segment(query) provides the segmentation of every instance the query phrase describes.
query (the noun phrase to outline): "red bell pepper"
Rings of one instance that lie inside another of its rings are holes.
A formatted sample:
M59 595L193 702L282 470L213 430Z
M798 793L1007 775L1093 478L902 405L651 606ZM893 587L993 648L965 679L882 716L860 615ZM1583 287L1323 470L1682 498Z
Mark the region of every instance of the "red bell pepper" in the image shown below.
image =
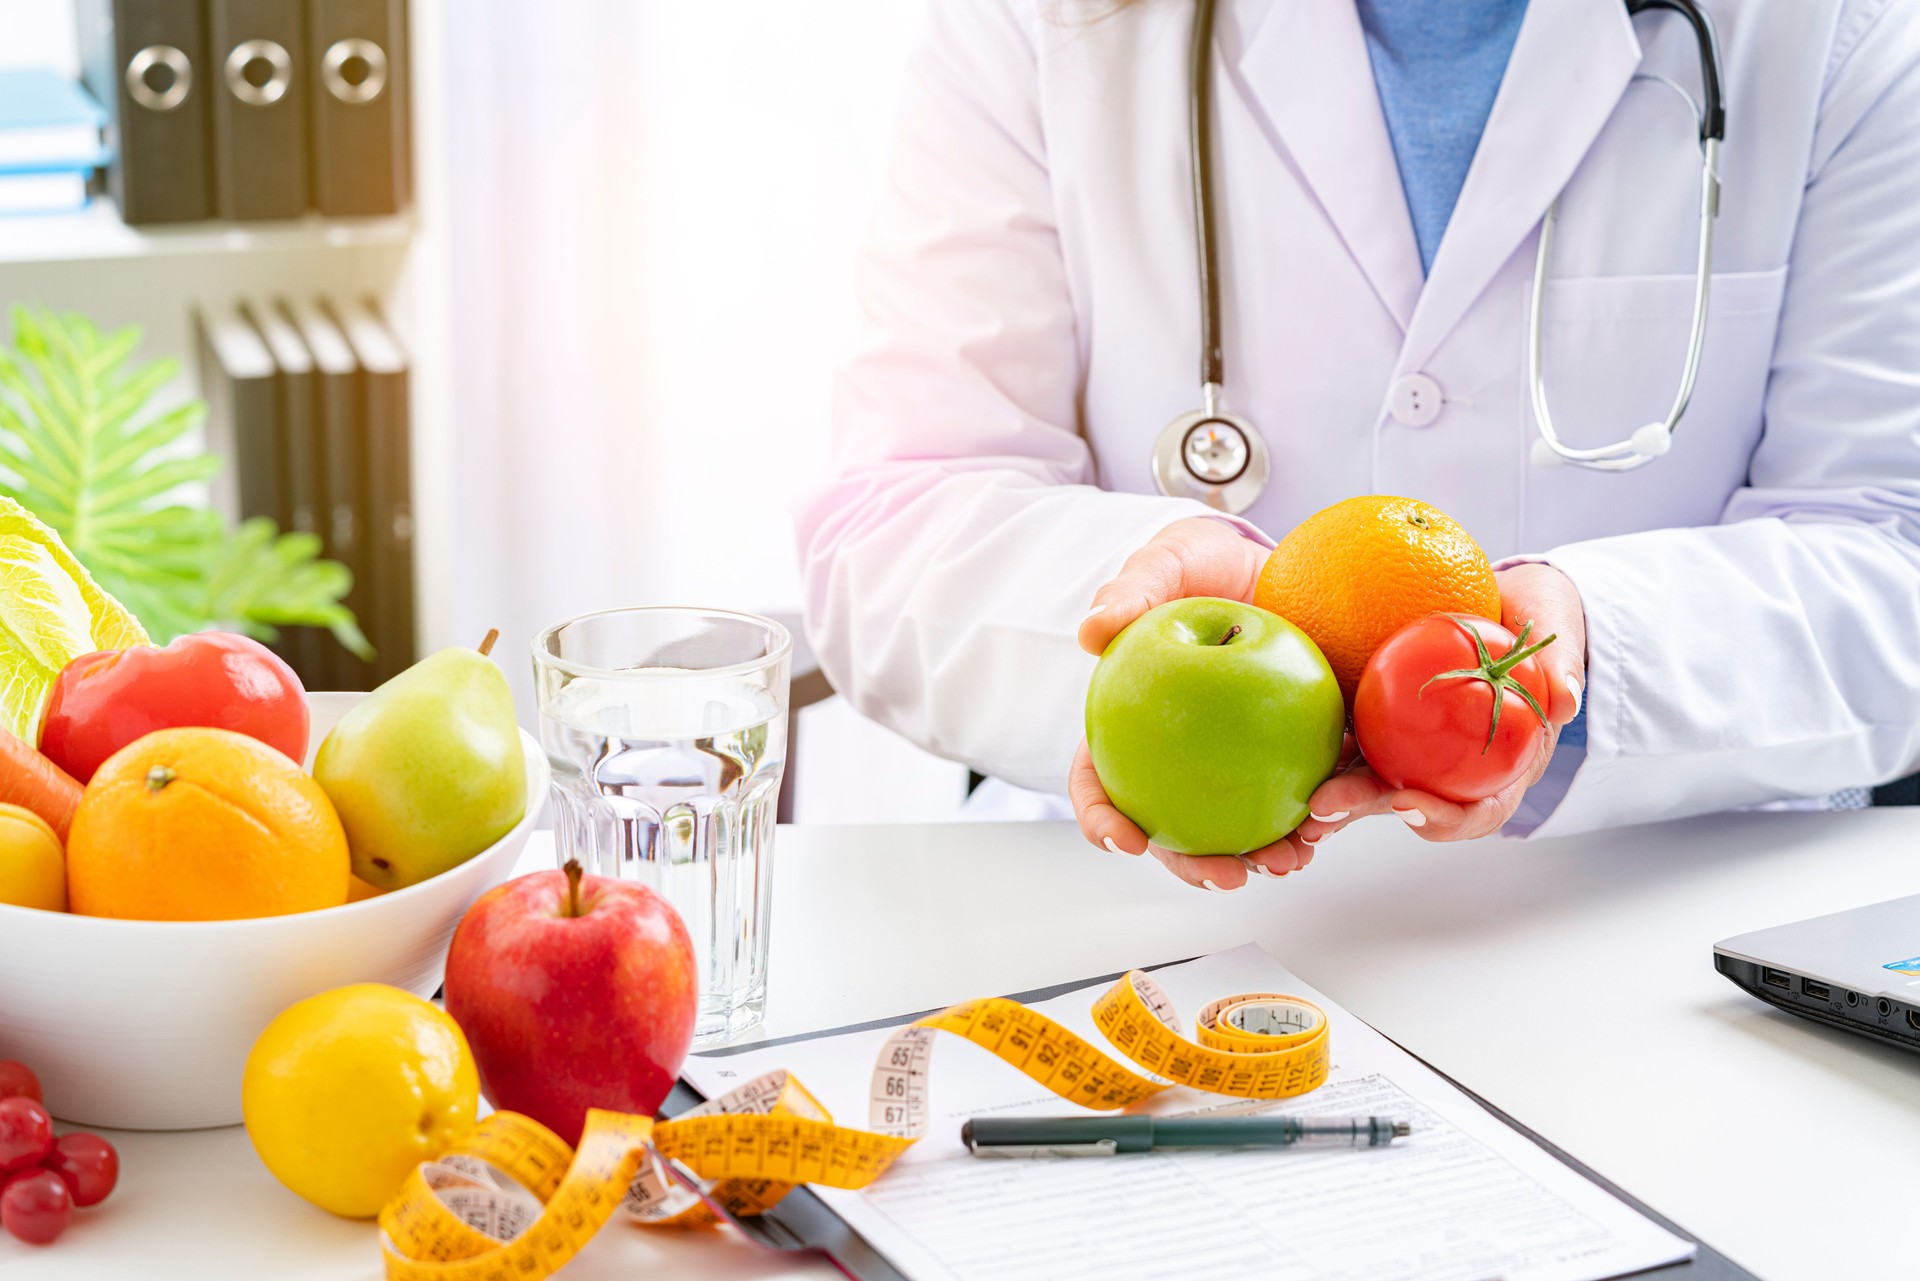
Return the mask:
M182 636L163 648L146 646L81 655L66 666L55 683L41 726L39 750L82 784L90 780L100 765L122 748L158 729L191 726L221 728L252 737L303 763L309 734L309 713L301 683L291 668L262 644L239 634L211 632Z

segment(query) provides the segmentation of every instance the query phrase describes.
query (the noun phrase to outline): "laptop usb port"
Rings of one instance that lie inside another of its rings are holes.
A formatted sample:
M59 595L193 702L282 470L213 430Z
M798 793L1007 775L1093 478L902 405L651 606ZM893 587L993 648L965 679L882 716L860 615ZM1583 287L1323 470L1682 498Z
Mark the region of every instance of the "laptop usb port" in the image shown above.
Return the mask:
M1831 993L1828 985L1811 980L1803 978L1801 984L1802 993L1809 997L1820 1000L1826 1000L1830 998Z
M1763 980L1766 984L1785 989L1791 989L1791 979L1787 973L1773 968L1763 968L1762 973Z

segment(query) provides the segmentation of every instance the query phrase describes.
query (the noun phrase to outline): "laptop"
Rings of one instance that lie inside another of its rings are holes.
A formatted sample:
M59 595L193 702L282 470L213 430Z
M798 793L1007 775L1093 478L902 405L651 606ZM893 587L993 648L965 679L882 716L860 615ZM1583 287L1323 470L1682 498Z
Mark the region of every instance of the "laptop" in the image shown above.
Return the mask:
M1716 968L1738 986L1778 1008L1832 1026L1920 1051L1920 894L1727 938L1714 946Z

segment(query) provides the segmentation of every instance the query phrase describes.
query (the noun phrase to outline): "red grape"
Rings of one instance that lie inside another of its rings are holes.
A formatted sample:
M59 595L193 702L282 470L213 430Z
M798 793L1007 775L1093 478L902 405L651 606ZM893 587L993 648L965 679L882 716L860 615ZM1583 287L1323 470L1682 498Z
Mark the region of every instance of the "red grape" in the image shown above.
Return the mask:
M40 1170L14 1176L0 1192L0 1224L17 1239L30 1244L43 1245L52 1242L64 1231L72 1211L72 1199L66 1184L51 1170Z
M44 1100L40 1084L34 1073L22 1063L17 1061L0 1059L0 1099L12 1097L26 1097L38 1102Z
M0 1171L9 1171L39 1164L53 1149L54 1142L51 1118L40 1102L24 1097L0 1099Z
M98 1136L86 1133L72 1133L57 1139L53 1153L45 1159L45 1167L58 1175L67 1186L76 1207L89 1207L105 1200L117 1182L118 1156L112 1145Z

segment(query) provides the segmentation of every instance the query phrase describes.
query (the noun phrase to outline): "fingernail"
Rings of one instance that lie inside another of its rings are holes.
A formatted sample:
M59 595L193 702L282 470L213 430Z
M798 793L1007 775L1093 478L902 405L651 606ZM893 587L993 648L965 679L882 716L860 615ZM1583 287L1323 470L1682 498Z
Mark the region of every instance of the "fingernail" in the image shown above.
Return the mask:
M1127 857L1138 857L1138 854L1131 854L1117 846L1117 845L1111 837L1103 838L1105 848L1115 854Z
M1569 673L1564 679L1564 683L1573 700L1574 706L1574 715L1578 716L1583 700L1583 684Z
M1309 817L1317 821L1328 823L1339 821L1349 817L1349 811L1339 811L1326 815L1315 814L1310 811Z
M1203 879L1202 884L1207 890L1217 893L1225 894L1231 892L1218 886L1210 879Z
M1108 606L1104 603L1093 605L1083 619L1083 622L1096 616L1105 611Z
M1269 879L1280 879L1286 874L1275 872L1265 865L1254 861L1243 859L1247 866L1250 874L1260 875Z
M1302 835L1297 837L1302 844L1312 846L1317 845L1329 833L1322 833L1321 835L1313 838L1308 838Z
M1401 818L1409 827L1416 828L1422 827L1427 823L1427 819L1423 812L1416 809L1396 809L1392 811Z

